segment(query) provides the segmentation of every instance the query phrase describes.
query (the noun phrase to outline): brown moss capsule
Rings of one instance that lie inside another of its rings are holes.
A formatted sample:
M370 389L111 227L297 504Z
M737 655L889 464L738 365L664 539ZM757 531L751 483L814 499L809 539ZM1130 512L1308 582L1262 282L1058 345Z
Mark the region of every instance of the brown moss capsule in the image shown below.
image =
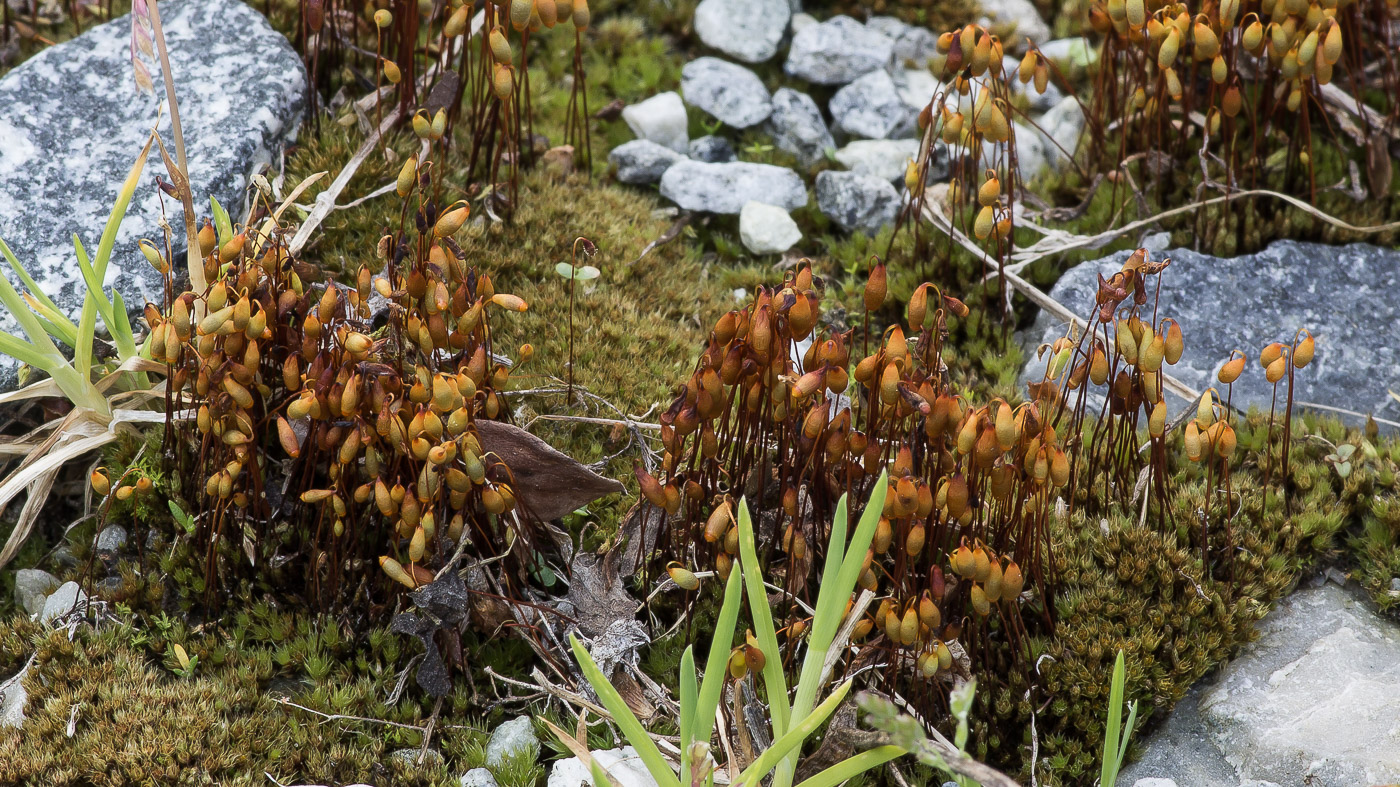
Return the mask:
M973 584L970 594L970 602L974 612L980 617L985 617L990 614L991 604L986 592L980 585Z
M572 19L574 26L581 31L585 30L589 27L591 20L591 15L587 0L573 0Z
M887 292L887 275L885 265L878 262L871 270L864 289L863 299L866 310L872 312L877 310L883 305Z
M471 7L464 4L455 10L444 25L443 31L445 36L452 38L460 36L466 31L470 17Z
M514 79L512 66L499 64L494 68L492 83L494 93L499 100L504 101L511 97L514 87Z
M699 587L699 580L694 573L690 571L677 561L672 561L667 567L668 574L673 582L682 589L688 591L696 591Z
M1285 376L1287 369L1287 361L1281 355L1266 367L1266 380L1270 383L1277 383Z
M922 551L925 544L926 536L926 531L924 526L919 523L910 528L906 541L905 549L907 554L911 557L917 557Z
M95 494L101 497L105 497L109 494L111 487L110 479L105 468L99 468L91 473L89 479L90 484Z
M973 576L976 570L976 562L972 550L964 543L957 549L952 557L951 562L952 567L955 573L965 578Z
M398 85L402 77L402 72L398 65L393 61L386 58L381 58L381 66L384 77L391 85Z
M379 559L380 566L384 573L397 582L411 589L415 589L419 584L410 576L403 566L391 557L385 556L381 556Z
M731 677L736 680L740 680L744 678L748 670L744 649L741 647L733 650L728 661L728 670Z
M1302 368L1308 365L1314 356L1315 351L1314 340L1310 333L1304 332L1305 335L1302 341L1298 343L1292 355L1293 363L1296 368Z

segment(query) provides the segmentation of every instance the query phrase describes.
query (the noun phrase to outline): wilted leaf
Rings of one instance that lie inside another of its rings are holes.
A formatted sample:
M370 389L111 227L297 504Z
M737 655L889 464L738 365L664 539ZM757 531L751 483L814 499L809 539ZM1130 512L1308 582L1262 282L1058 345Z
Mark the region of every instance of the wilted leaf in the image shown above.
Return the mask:
M510 468L514 478L513 489L524 513L540 521L549 521L560 518L605 495L622 492L626 489L620 482L601 476L522 429L509 424L482 420L476 422L478 436L484 450L495 453Z

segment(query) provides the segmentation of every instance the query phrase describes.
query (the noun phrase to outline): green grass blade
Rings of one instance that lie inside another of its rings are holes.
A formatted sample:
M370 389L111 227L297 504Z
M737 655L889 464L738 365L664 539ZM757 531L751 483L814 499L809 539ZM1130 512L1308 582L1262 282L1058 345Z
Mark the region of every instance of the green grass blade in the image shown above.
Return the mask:
M104 323L109 321L112 306L103 289L102 279L98 275L76 233L73 236L79 269L87 288L87 295L93 298L99 312L104 317Z
M75 348L74 369L82 379L91 380L93 345L92 339L95 331L96 313L95 305L93 299L86 299L80 315L78 342Z
M680 696L680 716L679 720L681 763L681 783L688 783L690 779L690 747L694 740L695 713L698 692L696 670L692 646L687 646L682 655L680 666L679 686Z
M0 239L0 251L6 259L11 268L15 271L31 296L45 308L35 310L55 324L64 328L71 334L76 334L76 326L58 307L31 277L26 268L16 257L5 242Z
M781 736L777 737L769 748L764 751L739 777L739 783L745 785L756 785L762 779L790 754L797 755L803 742L813 735L817 730L836 709L851 689L852 682L848 680L840 686L822 703L803 719L794 723L791 729Z
M703 678L694 708L694 724L692 731L695 740L710 742L715 720L715 712L721 697L727 671L727 663L732 644L743 595L741 587L741 569L736 565L726 583L721 611L712 635L712 641ZM689 712L682 704L683 715Z
M100 239L93 267L99 282L105 278L106 271L116 239L117 232L140 182L140 178L152 144L150 137L131 167L114 204Z
M62 356L39 320L5 276L0 275L0 302L13 316L27 335L31 347L42 356L56 357L62 360Z
M1119 650L1112 674L1104 743L1101 755L1101 766L1100 787L1114 787L1117 778L1119 762L1117 758L1118 751L1124 688L1124 677L1125 669L1123 653Z
M661 787L680 787L680 782L645 729L607 677L603 675L588 651L574 634L569 638L576 658L584 675L628 742L635 748L648 771Z
M905 750L899 746L887 745L864 751L822 771L800 783L797 787L836 787L846 781L865 772L906 754Z
M0 352L9 355L30 366L47 372L46 366L51 361L34 349L32 345L6 332L0 331Z
M228 213L215 198L211 195L210 199L212 216L217 233L218 242L221 247L233 238L233 226Z
M1120 743L1117 760L1117 768L1121 771L1122 766L1125 761L1129 742L1134 729L1138 706L1136 701L1128 703L1129 712Z
M791 719L786 680L766 589L757 556L752 523L746 500L741 500L738 519L741 567L757 641L766 658L763 677L767 692L774 738L779 738L787 732Z

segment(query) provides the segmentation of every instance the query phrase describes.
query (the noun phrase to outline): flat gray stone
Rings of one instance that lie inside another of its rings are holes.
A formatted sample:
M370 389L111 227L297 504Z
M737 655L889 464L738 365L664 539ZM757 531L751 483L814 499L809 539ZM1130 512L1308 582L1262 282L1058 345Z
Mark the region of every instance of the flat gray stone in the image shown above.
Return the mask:
M740 238L746 249L755 254L782 254L803 238L800 229L787 211L783 208L754 201L750 201L744 205L740 213Z
M119 553L127 544L129 537L125 528L116 524L105 527L98 535L94 548L100 553L108 553L112 554Z
M658 182L667 168L686 157L669 148L646 139L636 139L618 146L610 152L608 158L610 165L616 167L618 180L623 183L636 184L648 184Z
M679 94L673 91L667 91L626 107L622 111L621 115L636 137L660 144L682 154L686 153L688 145L688 120L684 103Z
M932 102L938 92L943 89L943 85L926 69L907 69L902 68L892 71L892 78L901 98L916 114Z
M875 15L866 20L866 27L892 39L896 39L912 27L895 16L881 15Z
M788 0L702 0L695 9L693 20L695 32L705 44L734 58L749 63L758 63L766 61L774 56L790 21L792 12Z
M906 103L888 72L882 69L864 75L837 91L831 98L829 106L835 125L849 135L873 139L897 138L911 136L917 128L917 111Z
M877 177L850 172L824 171L818 174L816 181L816 195L819 209L844 229L851 231L863 231L873 234L886 224L894 222L901 206L900 195L889 182Z
M807 191L801 177L791 170L773 165L743 162L709 163L686 160L673 165L661 178L660 194L685 209L724 214L737 214L748 201L760 201L792 211L807 204Z
M1076 152L1085 124L1083 110L1076 98L1071 95L1063 98L1053 107L1037 120L1037 131L1046 160L1046 165L1056 170L1070 164L1072 155Z
M929 60L937 53L937 40L933 33L926 28L910 26L894 37L893 57L897 65L910 68L926 68Z
M682 94L687 103L704 111L733 128L740 129L755 125L768 118L773 109L771 96L761 80L750 69L713 57L700 57L686 64L682 70Z
M43 624L47 624L77 608L85 602L87 597L76 582L70 581L65 583L47 597L40 612L39 621Z
M493 774L486 768L476 768L468 771L460 777L460 787L497 787L497 783Z
M846 16L837 16L819 24L807 26L794 34L784 68L788 75L821 85L844 85L869 72L886 67L892 59L894 44L893 39Z
M1260 637L1212 678L1192 688L1169 716L1165 725L1143 741L1140 758L1120 774L1120 784L1152 778L1173 780L1184 785L1277 785L1281 787L1333 787L1393 783L1400 779L1400 625L1378 617L1346 590L1329 582L1291 594L1259 623Z
M58 578L47 572L40 569L18 569L15 578L15 595L17 604L29 615L37 614L42 611L46 598L62 584Z
M519 716L498 726L492 733L486 747L486 764L489 769L500 769L510 758L527 757L532 759L538 755L540 743L535 733L532 720L527 716Z
M823 118L820 110L815 102L808 94L784 87L777 90L772 97L773 110L765 127L772 137L777 147L796 156L804 165L809 166L823 160L826 151L836 147L835 141Z
M852 172L876 177L902 185L905 178L908 161L918 158L921 142L917 138L896 140L856 140L837 151L835 157L838 162ZM936 142L933 148L935 166L930 172L931 179L937 180L947 175L947 156L946 147Z
M980 0L979 4L982 14L981 20L984 26L995 26L999 28L1013 26L1015 35L1010 36L1008 49L1014 51L1023 51L1025 48L1023 39L1029 39L1035 42L1048 41L1051 37L1051 31L1031 0ZM1008 40L1008 36L1003 36L1004 41Z
M1050 144L1047 138L1035 129L1019 121L1013 121L1016 144L1016 166L1021 177L1027 184L1050 166L1053 154L1058 153ZM988 168L996 168L998 160L1006 160L1006 143L983 144L983 165Z
M689 157L701 162L715 163L726 162L735 160L737 156L733 147L729 140L720 136L708 135L689 142Z
M76 266L72 235L76 232L91 255L95 249L118 192L144 143L165 95L158 65L148 64L158 91L154 95L137 92L129 55L130 16L123 16L67 42L44 49L0 79L0 235L49 296L77 322L86 288ZM175 77L196 211L207 216L211 194L233 215L241 216L248 179L294 136L306 102L306 76L299 57L258 11L238 0L163 0L160 10ZM169 181L158 152L153 150L117 238L104 283L117 288L133 315L163 296L161 279L136 246L140 238L161 239L161 206L175 231L172 238L176 259L183 259L185 249L181 203L160 193L154 184L157 173ZM18 363L0 355L0 390L15 387ZM160 132L174 155L168 110L160 114ZM12 317L0 315L0 329L22 335ZM7 265L4 274L17 281Z
M1295 372L1294 400L1316 402L1394 420L1400 419L1400 405L1387 391L1400 389L1400 343L1380 339L1378 333L1392 335L1400 316L1400 252L1358 243L1338 247L1279 239L1259 253L1224 259L1181 249L1169 250L1152 258L1170 257L1173 263L1165 270L1158 314L1178 320L1184 335L1185 351L1177 364L1164 369L1196 390L1217 386L1217 371L1235 347L1249 354L1245 371L1233 386L1233 405L1269 410L1274 392L1257 361L1260 350L1273 341L1291 341L1296 330L1306 327L1315 337L1315 357L1309 366ZM1053 287L1049 296L1084 318L1092 312L1098 275L1117 272L1128 255L1126 251L1070 268ZM1040 314L1028 337L1037 344L1065 334L1055 318ZM1044 364L1031 360L1023 378L1041 380ZM1179 397L1166 397L1173 410L1185 405ZM1338 416L1358 426L1362 419Z
M28 664L17 673L6 680L0 682L0 729L21 727L25 719L25 707L27 703L27 691L22 684L28 672Z

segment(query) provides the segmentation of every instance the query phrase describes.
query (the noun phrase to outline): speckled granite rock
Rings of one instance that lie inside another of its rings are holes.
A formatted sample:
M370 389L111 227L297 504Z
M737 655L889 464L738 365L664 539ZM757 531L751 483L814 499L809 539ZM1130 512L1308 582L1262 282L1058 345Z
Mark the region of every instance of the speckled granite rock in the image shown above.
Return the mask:
M817 175L815 191L820 210L847 231L863 231L873 235L884 225L895 220L901 206L900 195L889 182L879 177L851 172L826 170Z
M747 68L713 57L700 57L683 66L681 89L685 102L706 112L731 127L738 129L746 128L766 120L773 110L771 97L762 80Z
M793 154L807 167L823 160L826 150L835 148L835 141L822 116L820 109L810 95L786 87L776 90L772 97L773 111L764 127L772 136L777 147Z
M829 85L844 85L867 73L887 66L893 57L894 39L845 16L837 16L819 24L809 26L796 33L793 37L784 69L787 74L816 84Z
M763 62L774 56L792 15L788 0L703 0L694 11L694 27L697 34L705 44L739 60L751 63Z
M758 201L778 206L790 211L807 204L807 191L801 177L791 170L773 165L743 162L708 163L686 160L669 167L661 178L660 194L685 209L724 214L738 214L747 202Z
M1394 420L1400 418L1400 403L1389 396L1388 389L1400 391L1400 344L1392 340L1400 313L1400 252L1363 244L1334 246L1278 240L1257 254L1222 259L1179 249L1161 253L1173 260L1164 274L1159 314L1179 321L1185 337L1185 352L1169 373L1199 390L1216 384L1216 372L1234 347L1250 355L1245 373L1234 383L1233 402L1238 406L1269 409L1273 392L1257 363L1258 352L1269 342L1290 340L1299 328L1308 328L1316 338L1316 356L1311 365L1296 375L1295 399L1341 407ZM1049 295L1079 315L1091 312L1098 274L1117 272L1129 252L1120 252L1096 262L1083 263L1065 272ZM1042 313L1027 336L1029 345L1052 341L1066 330L1056 319ZM1023 377L1040 379L1045 364L1031 360ZM1184 403L1176 397L1168 397L1169 405L1177 409Z
M1296 591L1259 623L1260 637L1213 677L1193 687L1158 730L1141 742L1140 757L1121 773L1119 784L1141 784L1148 779L1171 779L1182 785L1274 785L1278 787L1333 787L1397 783L1400 778L1400 626L1375 616L1364 603L1332 583Z
M45 49L0 79L0 234L48 294L77 321L84 289L73 258L73 232L93 251L117 193L157 116L157 96L136 91L129 59L130 17L124 16L64 43ZM306 79L299 57L258 11L237 0L163 0L161 12L176 81L196 208L207 213L211 193L233 214L241 213L247 178L293 136L304 111ZM161 294L159 277L137 249L138 238L159 238L162 196L155 187L155 175L165 170L154 152L118 236L106 282L117 286L134 314ZM0 356L0 390L16 385L16 365L12 359ZM183 227L179 202L164 196L165 213L175 228ZM163 112L160 129L172 151L168 112ZM183 231L175 232L176 257L184 255ZM16 323L0 317L0 330L19 332ZM161 84L158 66L151 67L155 82Z

